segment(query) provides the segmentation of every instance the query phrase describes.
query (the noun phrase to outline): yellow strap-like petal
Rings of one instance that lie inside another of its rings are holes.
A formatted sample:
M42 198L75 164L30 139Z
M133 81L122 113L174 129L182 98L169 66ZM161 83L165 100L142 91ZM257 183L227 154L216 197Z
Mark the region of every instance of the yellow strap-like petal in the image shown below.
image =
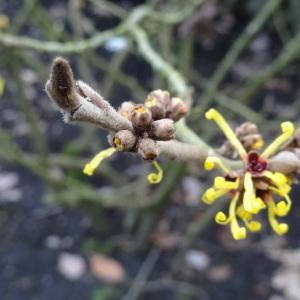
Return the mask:
M279 223L276 219L276 207L274 203L273 199L269 198L267 202L268 208L268 216L269 222L274 231L279 235L284 235L288 230L288 224L284 223Z
M234 239L239 240L246 238L246 228L244 227L240 227L237 220L236 214L236 210L237 202L239 198L239 194L237 193L233 199L231 200L229 210L229 218L231 219L230 224L231 231Z
M253 215L245 210L243 206L244 205L240 205L237 210L237 215L244 223L249 231L254 232L260 231L262 226L261 227L261 223L257 221L253 221L252 218Z
M157 161L153 161L152 163L155 168L156 168L157 172L158 173L152 173L148 174L147 179L150 184L156 184L160 183L163 177L163 171L161 167L160 166Z
M277 172L273 173L273 172L266 170L268 171L264 171L262 175L266 177L271 180L274 185L275 185L277 189L276 190L277 193L283 196L287 194L291 191L291 182L287 176L282 173Z
M279 187L284 185L287 184L288 180L287 176L282 173L278 172L273 172L267 170L262 173L263 177L264 176L271 180L275 185Z
M212 187L208 189L207 189L203 195L202 197L202 201L207 204L209 205L213 203L213 202L227 193L228 193L228 190L216 190L216 189Z
M280 217L285 216L287 215L291 208L292 202L289 196L285 193L286 194L281 193L280 189L278 189L270 187L270 190L285 198L285 201L281 201L276 204L275 207L275 214Z
M225 166L220 158L215 156L208 156L204 163L204 167L206 170L210 170L214 169L216 165L220 168L220 170L224 172L225 174L229 174L230 172L230 170Z
M95 170L100 164L103 160L109 157L114 153L116 152L116 149L112 147L107 149L106 149L98 153L90 162L86 164L84 168L83 173L87 175L92 176Z
M281 124L282 134L273 141L264 151L261 156L266 159L268 158L276 152L280 147L283 144L294 134L295 128L292 122L284 122Z
M224 134L232 145L237 151L241 157L242 159L246 159L247 154L245 149L241 143L238 139L236 135L222 116L218 111L214 109L209 109L211 110L207 111L205 115L208 120L214 120L223 132Z
M244 185L245 193L244 191L243 201L244 209L249 212L252 213L256 213L258 208L256 207L255 206L255 202L256 198L255 191L253 183L252 176L250 172L246 172L244 178Z
M237 189L239 186L239 179L238 179L235 181L227 181L226 178L218 176L214 178L214 187L218 189L233 190Z

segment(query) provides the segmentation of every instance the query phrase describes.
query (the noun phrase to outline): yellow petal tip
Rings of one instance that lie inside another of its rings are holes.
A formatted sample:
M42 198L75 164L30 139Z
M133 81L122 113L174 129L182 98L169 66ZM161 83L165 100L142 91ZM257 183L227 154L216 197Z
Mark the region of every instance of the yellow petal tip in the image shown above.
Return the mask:
M281 123L281 126L282 132L286 133L287 132L293 133L295 130L294 124L291 122L288 121L286 122Z
M216 110L211 108L211 109L208 110L205 114L206 119L209 120L213 119L214 117L217 113L217 112Z
M247 235L246 230L244 227L239 227L232 231L233 237L236 240L240 240L245 239Z
M261 230L262 226L261 223L260 223L256 221L253 221L248 224L249 228L249 230L253 232L257 232Z
M204 165L205 170L212 170L213 169L215 165L214 162L213 162L210 160L206 159Z
M283 235L287 233L289 229L289 228L288 224L284 223L280 223L280 225L279 223L276 229L276 233L279 235Z
M216 214L215 218L215 222L219 224L223 224L225 221L226 223L227 217L222 211L220 211Z
M91 164L86 164L83 170L83 172L85 175L92 176L94 172L94 169L89 165Z

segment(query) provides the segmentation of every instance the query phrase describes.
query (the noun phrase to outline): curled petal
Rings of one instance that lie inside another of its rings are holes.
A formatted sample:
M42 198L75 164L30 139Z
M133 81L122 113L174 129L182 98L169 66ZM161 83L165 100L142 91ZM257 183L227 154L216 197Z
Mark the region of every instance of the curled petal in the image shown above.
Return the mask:
M269 199L267 203L268 203L268 216L269 222L274 231L279 235L284 235L288 230L288 224L284 223L279 223L276 219L276 207L274 203L273 199Z
M225 167L225 166L222 161L219 157L211 156L209 158L208 156L204 163L204 167L206 170L210 170L214 169L216 165L225 173L227 174L230 173L229 169Z
M282 201L280 201L280 202L276 204L276 209L275 211L276 215L282 217L287 215L290 209L290 208L287 204L286 202Z
M276 204L275 207L275 212L277 216L286 216L290 210L292 203L290 198L287 193L283 194L282 194L280 189L272 188L273 187L269 188L274 192L281 196L285 198L285 201L281 201Z
M220 211L215 215L215 219L216 223L220 224L221 225L225 225L229 224L229 223L231 220L230 215L228 218L225 213L221 211Z
M158 173L152 173L148 174L147 179L150 184L156 184L160 183L163 177L163 171L161 167L160 166L157 161L153 161L152 163L155 168L156 168L157 172Z
M295 130L293 123L289 122L284 122L281 124L282 134L273 141L264 151L261 156L266 159L272 155L276 153L276 152L280 147L283 143L284 143L294 134Z
M291 183L289 178L285 175L283 173L277 172L274 173L270 171L264 171L262 175L270 179L277 188L278 189L272 189L274 190L279 194L283 196L289 193L291 189Z

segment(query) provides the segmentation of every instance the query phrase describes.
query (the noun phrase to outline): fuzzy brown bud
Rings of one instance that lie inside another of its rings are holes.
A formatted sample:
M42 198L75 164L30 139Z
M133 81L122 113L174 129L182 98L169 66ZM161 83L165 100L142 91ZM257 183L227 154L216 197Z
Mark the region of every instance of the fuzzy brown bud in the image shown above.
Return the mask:
M138 150L138 152L142 157L145 160L153 160L157 157L159 153L159 149L156 143L153 139L149 138L144 138L140 139L137 146Z
M253 123L249 122L245 122L238 126L235 130L235 132L237 137L240 141L248 153L250 151L259 149L263 147L264 143L263 139L259 132L257 126ZM218 149L218 153L222 155L227 156L235 157L236 153L232 145L229 141L226 141L220 149Z
M171 102L169 93L166 91L159 90L155 90L148 94L148 95L145 101L145 105L151 110L153 119L156 120L160 119L165 117L166 113L170 106Z
M136 105L133 110L132 110L130 119L134 127L138 129L145 129L149 128L152 122L152 115L150 110L144 105Z
M171 104L170 109L167 115L168 118L170 118L176 122L178 120L186 115L188 110L187 107L187 106L182 99L177 97L173 97L171 100Z
M137 140L137 138L132 131L128 130L119 130L114 136L112 140L112 144L117 150L122 151L129 152L133 150L136 144Z
M80 100L78 98L76 91L76 86L71 67L68 61L61 57L57 57L54 61L52 67L50 78L46 84L46 90L50 98L62 109L66 111L72 111L77 108L80 104Z
M238 127L237 127L235 131L238 138L241 142L247 151L253 150L260 149L263 145L264 144L262 136L259 134L257 126L253 123L249 122L244 122Z
M251 122L245 122L236 128L235 132L238 138L248 135L255 134L259 133L258 132L258 130L257 125Z
M126 101L121 104L121 105L118 109L118 113L120 113L124 118L129 119L130 119L131 114L136 105L136 104L130 101Z
M175 125L173 120L171 119L160 119L162 120L157 120L153 122L152 121L150 135L155 139L165 141L170 140L175 138Z

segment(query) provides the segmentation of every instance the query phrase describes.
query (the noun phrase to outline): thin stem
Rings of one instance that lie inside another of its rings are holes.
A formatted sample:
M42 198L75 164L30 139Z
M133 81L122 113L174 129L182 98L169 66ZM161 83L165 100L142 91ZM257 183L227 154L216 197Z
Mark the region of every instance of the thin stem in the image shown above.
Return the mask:
M234 42L230 49L220 63L217 69L210 79L209 83L205 91L204 99L202 101L202 109L206 110L208 105L213 99L218 89L219 85L228 73L240 54L246 47L251 40L259 31L266 22L270 17L277 9L283 0L268 0L264 6L255 17L247 26L240 36Z
M157 248L153 248L149 253L146 259L142 265L137 275L134 280L132 285L126 294L120 299L123 300L134 300L138 299L142 292L146 284L147 280L156 264L160 256L160 252Z
M16 102L20 109L23 113L29 125L31 130L30 138L37 151L39 152L42 163L45 165L47 164L48 149L44 134L42 129L42 125L38 117L36 112L30 103L29 99L26 98L24 90L24 84L20 77L17 69L16 68L16 64L9 63L9 69L13 77L16 90ZM15 55L11 51L8 61L13 62L17 59Z
M217 202L210 206L205 212L205 213L202 218L200 218L197 220L192 222L188 227L182 241L181 242L177 253L174 262L173 269L176 273L182 267L182 263L186 252L193 244L197 238L207 227L214 219L215 214L223 208L226 203L226 201L217 201Z
M300 58L300 32L298 32L296 36L291 40L287 44L279 55L271 65L270 65L257 76L254 77L248 81L243 89L240 93L239 98L242 103L249 103L250 101L258 92L265 84L267 81L282 71L288 65L294 61Z

